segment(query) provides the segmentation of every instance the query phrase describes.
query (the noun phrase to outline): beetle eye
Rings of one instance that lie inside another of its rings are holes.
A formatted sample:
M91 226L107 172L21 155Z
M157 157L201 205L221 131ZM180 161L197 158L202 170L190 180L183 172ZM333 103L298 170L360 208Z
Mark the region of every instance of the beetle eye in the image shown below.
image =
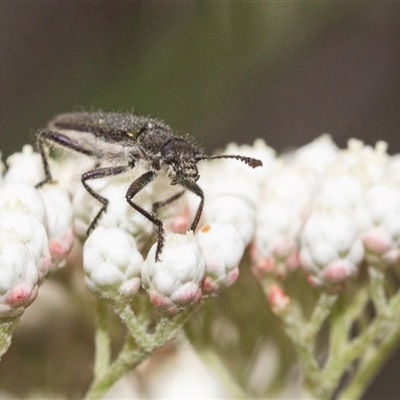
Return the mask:
M173 161L175 157L174 156L174 152L172 151L168 151L163 155L165 162L169 163L173 163L171 162Z

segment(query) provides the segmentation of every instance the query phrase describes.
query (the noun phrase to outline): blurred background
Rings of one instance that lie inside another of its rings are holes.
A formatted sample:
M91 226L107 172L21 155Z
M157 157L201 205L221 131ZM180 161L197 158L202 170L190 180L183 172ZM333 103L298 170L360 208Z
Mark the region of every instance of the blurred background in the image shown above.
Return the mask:
M132 111L162 119L180 134L190 133L209 153L232 141L246 143L260 137L278 151L303 145L326 131L340 147L345 147L349 138L355 137L373 145L378 140L387 140L391 154L400 152L399 128L400 118L400 4L393 2L380 3L362 2L156 2L21 2L0 2L0 147L4 159L27 143L34 143L34 133L60 112L83 110ZM363 399L394 398L400 391L398 376L400 357L397 353L372 385Z
M302 145L324 132L330 133L338 145L345 147L348 137L356 137L373 144L380 139L389 141L389 152L399 152L398 128L400 124L400 5L392 3L291 2L45 2L0 2L0 118L1 150L5 156L20 149L22 144L33 141L33 134L59 112L81 110L132 111L162 119L181 134L189 132L210 152L230 141L249 142L258 137L264 138L269 145L279 150Z

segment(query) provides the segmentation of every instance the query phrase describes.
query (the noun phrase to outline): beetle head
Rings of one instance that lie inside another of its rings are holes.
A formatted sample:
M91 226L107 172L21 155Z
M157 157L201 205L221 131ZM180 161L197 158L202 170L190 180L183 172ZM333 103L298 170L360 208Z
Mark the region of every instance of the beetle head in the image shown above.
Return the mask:
M179 138L173 138L164 145L161 151L162 161L172 167L173 173L174 175L171 184L177 184L182 181L195 182L199 179L200 176L198 172L197 166L199 150L194 146L183 139Z

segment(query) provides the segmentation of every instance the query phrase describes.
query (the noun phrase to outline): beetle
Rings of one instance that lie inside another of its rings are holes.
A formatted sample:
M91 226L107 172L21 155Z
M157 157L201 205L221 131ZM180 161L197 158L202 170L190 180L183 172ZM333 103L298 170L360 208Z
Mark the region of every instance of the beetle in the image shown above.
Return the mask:
M132 182L126 193L126 200L132 207L155 225L157 233L156 261L159 261L164 243L164 233L163 224L157 215L157 209L177 200L187 190L191 191L201 199L190 229L194 232L200 220L204 204L204 193L196 182L200 177L197 167L199 161L207 159L233 158L244 162L252 168L262 166L262 161L253 158L237 155L218 155L208 156L197 146L186 139L177 135L169 126L158 120L144 116L139 116L128 113L87 112L73 112L58 115L50 121L46 129L37 133L37 147L41 156L45 175L45 179L37 184L37 188L52 181L47 154L45 149L47 145L51 144L87 155L96 161L95 166L81 176L81 181L86 190L101 203L102 207L88 227L88 236L96 226L101 216L106 210L109 201L91 188L88 182L92 180L121 174L135 167L139 162L144 163L146 172ZM160 172L164 172L171 180L171 185L181 185L184 189L166 200L154 204L152 212L147 211L133 201L134 196L157 177ZM101 166L105 161L108 166Z

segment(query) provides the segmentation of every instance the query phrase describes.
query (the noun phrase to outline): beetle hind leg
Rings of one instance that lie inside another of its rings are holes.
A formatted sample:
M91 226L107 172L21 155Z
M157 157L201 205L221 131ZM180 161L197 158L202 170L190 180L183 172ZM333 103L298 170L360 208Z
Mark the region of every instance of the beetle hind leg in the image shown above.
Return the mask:
M43 166L45 175L45 179L38 183L35 187L39 188L45 184L51 182L53 182L48 160L48 155L46 154L45 145L51 143L89 156L98 158L98 155L91 151L83 147L78 143L72 139L65 135L56 131L49 130L45 130L37 133L37 147L42 159Z
M81 178L81 181L86 190L97 200L103 205L100 210L96 215L92 222L91 222L87 231L87 235L89 235L97 225L98 222L102 215L106 211L109 201L109 200L102 196L94 190L88 185L87 181L97 179L103 178L104 177L118 175L123 173L132 168L129 164L128 166L121 166L101 168L97 168L89 171L83 174Z

